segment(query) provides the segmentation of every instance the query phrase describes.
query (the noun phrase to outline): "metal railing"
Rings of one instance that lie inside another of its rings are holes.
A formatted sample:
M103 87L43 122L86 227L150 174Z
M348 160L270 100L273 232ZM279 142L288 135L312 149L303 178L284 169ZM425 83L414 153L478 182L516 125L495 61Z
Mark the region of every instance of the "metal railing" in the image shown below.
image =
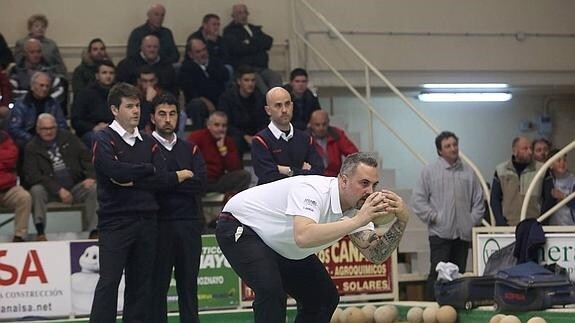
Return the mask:
M368 109L369 113L369 125L373 122L372 116L380 121L421 163L426 164L425 159L394 130L375 109L369 101L370 90L371 88L369 74L372 73L378 77L414 114L429 128L436 134L440 132L386 77L370 62L340 33L336 27L317 10L311 6L307 0L294 0L292 3L292 29L297 38L305 44L342 82ZM300 2L328 28L330 33L338 39L364 64L366 77L366 90L368 98L362 96L340 72L321 54L319 50L310 43L296 28L296 2ZM470 166L478 178L483 189L485 199L487 202L491 223L495 223L490 201L490 191L484 178L475 164L461 151L460 156L463 161ZM370 127L370 149L373 150L373 129ZM491 226L486 220L482 220L483 225Z
M546 173L548 168L557 160L561 158L575 147L575 140L570 143L558 152L553 156L547 160L537 172L529 185L523 201L520 216L521 221L525 219L530 198L529 198L533 192L539 179ZM559 202L546 212L538 217L538 221L541 222L548 218L550 215L566 204L574 198L575 198L575 192L573 192L567 196Z

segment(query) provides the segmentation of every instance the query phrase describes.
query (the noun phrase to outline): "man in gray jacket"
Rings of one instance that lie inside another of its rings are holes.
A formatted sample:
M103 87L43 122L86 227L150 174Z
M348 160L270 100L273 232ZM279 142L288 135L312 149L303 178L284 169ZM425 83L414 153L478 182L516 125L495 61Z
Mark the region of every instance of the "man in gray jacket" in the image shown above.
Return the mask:
M435 140L436 147L439 157L436 161L425 166L413 191L411 205L415 214L428 226L430 249L430 260L431 264L426 287L426 299L434 300L434 284L437 278L436 266L440 262L451 262L459 267L459 272L465 272L472 227L480 223L484 213L484 205L483 192L479 181L469 166L463 164L459 157L458 138L453 132L444 131L437 136Z

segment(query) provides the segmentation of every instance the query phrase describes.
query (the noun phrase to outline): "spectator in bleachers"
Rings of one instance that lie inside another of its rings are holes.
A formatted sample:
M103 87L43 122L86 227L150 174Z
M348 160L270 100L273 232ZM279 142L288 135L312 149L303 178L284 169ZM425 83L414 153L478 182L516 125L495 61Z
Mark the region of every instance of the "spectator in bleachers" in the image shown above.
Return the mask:
M42 45L37 39L30 39L25 42L24 49L24 55L11 70L10 75L10 79L13 89L13 93L15 98L24 96L31 88L31 78L34 73L39 72L44 72L50 76L52 82L50 85L49 92L50 96L57 100L63 110L65 107L61 105L65 100L65 95L64 83L61 75L55 73L54 69L45 62L42 53Z
M268 67L269 59L268 52L271 48L273 44L273 38L262 31L262 26L258 26L248 23L248 16L249 14L247 6L243 4L235 4L232 9L232 20L224 29L223 36L230 58L232 66L236 69L240 66L245 65L251 66L258 74L257 86L264 94L269 88L282 85L281 75Z
M311 114L316 110L321 109L318 99L315 93L308 88L308 74L306 70L302 68L296 68L290 72L290 82L284 85L284 87L291 95L293 103L293 113L292 124L296 129L305 130L308 126ZM339 168L338 168L335 174L337 175Z
M480 182L470 167L463 163L459 156L458 137L452 132L444 131L435 138L436 151L439 157L435 162L426 165L421 172L418 182L414 188L411 200L411 206L414 212L428 227L430 254L430 268L425 290L426 300L435 300L434 285L437 279L436 265L440 262L450 262L458 266L460 274L465 272L473 227L481 222L485 211L483 193Z
M27 23L29 34L25 37L17 41L14 50L14 57L17 62L21 60L25 54L25 50L26 42L30 39L37 39L41 44L42 50L42 54L47 65L53 68L54 73L58 74L61 76L65 77L67 73L67 69L65 65L56 43L51 39L45 37L45 33L48 26L48 21L45 15L41 14L35 14L30 17Z
M544 138L540 138L533 141L532 144L533 159L537 161L542 163L546 162L549 157L549 154L552 147L552 143L548 140Z
M211 112L215 111L220 95L225 91L225 85L228 80L228 72L221 61L217 58L210 57L205 44L201 39L190 38L187 55L189 59L184 61L178 73L178 83L184 94L186 105L186 112L188 117L192 119L194 129L198 129L205 128L205 121Z
M11 112L8 126L8 130L14 140L20 149L23 149L36 133L36 121L39 115L43 113L47 113L51 114L56 118L58 127L64 129L68 128L67 123L59 103L49 95L51 84L53 84L52 80L48 74L43 72L35 72L31 77L31 86L27 94L17 99Z
M140 69L143 66L150 66L154 71L158 78L159 86L163 89L170 92L174 95L178 94L176 78L176 74L172 64L164 60L164 59L160 54L160 41L158 37L154 35L148 35L142 38L139 55L127 57L118 64L117 69L117 80L120 82L124 82L136 85Z
M8 77L0 67L0 125L3 125L6 120L10 112L9 104L12 102L12 87L8 78Z
M207 183L205 189L206 192L218 192L226 195L225 200L237 193L248 188L251 181L251 174L242 168L242 162L240 158L234 141L231 137L227 135L228 121L227 115L222 111L216 111L211 113L207 121L207 128L197 130L191 133L187 139L198 146L206 162L207 174Z
M266 95L266 103L265 110L271 121L267 127L256 134L252 144L252 161L255 174L258 178L258 185L264 184L295 175L322 175L324 170L322 160L315 148L312 137L305 132L294 128L290 121L292 116L293 106L290 94L284 89L280 87L274 87Z
M19 156L19 152L17 147L7 132L4 131L0 123L0 205L14 211L14 233L13 242L24 242L28 232L28 225L32 204L32 200L30 194L21 186L17 184L17 175L16 170Z
M72 86L74 91L75 97L85 88L92 83L96 81L96 75L99 64L105 61L111 61L106 51L106 47L103 41L99 37L91 40L86 50L82 54L82 59L80 64L74 69L72 82Z
M235 81L235 85L227 89L221 96L217 108L225 112L228 117L228 125L229 135L234 139L241 159L244 153L249 151L252 143L253 137L257 132L265 127L269 120L264 108L264 96L255 86L256 73L253 69L247 66L241 66L236 70Z
M149 66L143 65L145 66L140 67L136 85L137 89L140 91L141 97L140 108L141 110L140 121L138 129L146 133L151 134L152 130L150 117L152 112L152 101L158 96L162 95L165 91L158 85L158 77L154 70Z
M210 59L216 59L225 64L227 64L229 60L228 53L223 39L220 35L220 29L221 23L218 15L211 13L204 16L202 22L202 26L196 31L188 36L186 44L186 52L189 52L190 41L192 38L201 39L207 47ZM190 57L186 57L184 61L191 58Z
M30 191L33 201L33 217L37 233L36 241L46 241L45 229L46 225L47 201L56 201L69 204L77 202L85 203L82 221L82 231L90 231L91 238L95 238L97 222L96 211L98 206L96 196L96 186L94 170L91 160L91 153L78 137L64 129L58 129L54 115L43 113L37 117L36 130L37 135L26 145L24 156L23 174L25 181L30 187Z
M184 167L193 172L193 176L171 190L161 191L156 195L159 207L158 214L158 233L156 258L154 266L152 318L149 322L162 323L167 323L167 297L173 271L177 287L179 317L182 322L199 323L197 291L202 244L201 235L203 227L203 219L201 219L201 196L203 192L206 179L206 171L205 164L199 149L192 143L177 138L175 131L178 125L179 107L177 99L169 93L156 97L152 103L152 113L151 120L155 127L152 135L155 139L162 154L166 160L168 171L177 171Z
M569 171L566 155L563 155L550 166L550 170L552 175L553 185L550 194L554 200L554 204L559 202L575 191L575 175ZM573 199L564 206L551 215L548 221L548 225L575 225L575 199ZM557 149L553 149L550 153L549 158L555 155L560 151Z
M107 97L109 92L115 81L115 67L111 61L101 61L97 68L95 76L95 82L91 83L77 94L73 104L71 122L77 136L80 137L87 147L91 147L96 132L106 127L112 122L114 117L107 104Z
M512 158L496 166L495 172L492 184L490 202L497 226L514 226L519 224L521 208L527 190L535 175L542 164L534 160L531 148L531 142L529 138L521 136L514 139L512 145ZM542 210L548 209L547 203L553 203L547 199L543 199L542 179L539 179L529 199L529 203L526 215L526 218L537 218Z
M2 71L6 69L12 64L14 64L14 58L11 50L7 44L3 35L0 32L0 71Z
M134 29L130 34L127 46L127 58L138 58L142 55L140 52L143 39L149 35L153 35L157 37L159 41L159 55L165 64L171 64L175 63L179 60L180 55L174 41L173 35L171 30L163 26L163 22L165 17L166 11L165 7L161 4L152 4L147 12L147 21L142 25Z
M343 130L329 125L329 116L327 112L323 110L315 110L311 115L309 123L308 133L313 137L314 145L319 155L323 161L324 169L323 175L334 177L338 175L342 162L342 158L354 153L358 152L358 148L347 136Z

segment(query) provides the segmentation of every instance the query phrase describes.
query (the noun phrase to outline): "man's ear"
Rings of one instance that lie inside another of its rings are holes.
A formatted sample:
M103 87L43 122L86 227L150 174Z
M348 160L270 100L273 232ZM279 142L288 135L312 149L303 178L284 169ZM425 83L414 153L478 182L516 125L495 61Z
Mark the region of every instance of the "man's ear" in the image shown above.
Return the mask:
M271 114L269 106L265 105L264 107L266 112L268 116L271 116Z
M114 105L111 105L110 108L111 111L114 116L116 116L118 113L119 108Z

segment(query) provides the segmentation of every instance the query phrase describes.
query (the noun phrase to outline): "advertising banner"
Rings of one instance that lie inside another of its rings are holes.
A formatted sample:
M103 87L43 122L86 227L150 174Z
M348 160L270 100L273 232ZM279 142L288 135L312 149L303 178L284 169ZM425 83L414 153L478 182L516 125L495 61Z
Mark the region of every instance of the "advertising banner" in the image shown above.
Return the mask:
M239 279L221 251L214 235L202 235L202 252L200 260L200 269L197 281L198 289L198 296L199 308L203 310L221 308L239 307ZM178 301L176 285L176 281L173 277L168 294L168 309L175 312L178 308Z
M34 317L66 316L70 314L71 297L70 292L70 262L68 248L68 242L30 242L26 243L12 243L0 244L0 319Z
M539 262L549 264L556 263L565 268L568 272L572 281L575 281L575 233L546 233L546 244L538 250L538 256ZM515 235L512 233L503 233L499 234L493 233L478 233L476 243L478 247L475 260L477 264L478 275L482 275L489 256L500 249L515 241Z

